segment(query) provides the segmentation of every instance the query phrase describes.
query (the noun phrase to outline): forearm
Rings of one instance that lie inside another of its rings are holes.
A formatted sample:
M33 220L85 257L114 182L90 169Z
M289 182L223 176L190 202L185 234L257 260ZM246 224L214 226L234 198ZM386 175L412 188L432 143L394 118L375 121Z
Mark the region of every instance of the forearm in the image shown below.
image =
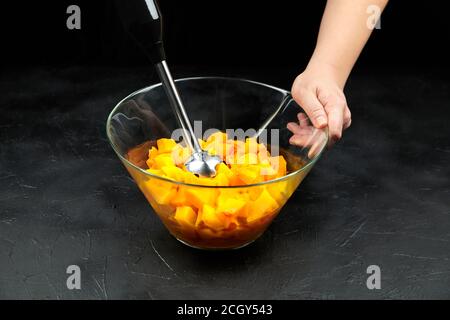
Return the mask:
M317 66L320 68L328 68L341 88L343 88L348 77L356 61L368 39L372 31L368 24L368 20L371 14L366 11L372 5L377 5L382 11L389 0L328 0L321 24L318 38L315 50L307 68L313 68Z

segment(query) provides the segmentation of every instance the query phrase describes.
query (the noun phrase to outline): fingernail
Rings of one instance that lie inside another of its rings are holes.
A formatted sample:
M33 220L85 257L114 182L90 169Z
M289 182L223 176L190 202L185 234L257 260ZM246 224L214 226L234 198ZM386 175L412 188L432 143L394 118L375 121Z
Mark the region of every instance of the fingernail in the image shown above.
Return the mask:
M319 127L322 127L326 125L327 123L327 121L325 117L323 116L318 116L316 119L316 121Z
M333 142L336 142L341 139L341 135L342 137L341 133L336 133L332 135L332 138Z

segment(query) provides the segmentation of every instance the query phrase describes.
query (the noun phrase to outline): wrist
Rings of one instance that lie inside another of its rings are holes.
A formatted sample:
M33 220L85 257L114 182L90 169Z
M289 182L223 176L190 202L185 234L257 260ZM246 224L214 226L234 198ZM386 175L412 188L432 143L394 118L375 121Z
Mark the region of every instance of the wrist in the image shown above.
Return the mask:
M318 57L313 56L310 60L307 66L305 71L309 73L309 72L318 74L322 77L326 77L333 81L342 89L343 89L347 80L349 73L350 72L335 63L329 61Z

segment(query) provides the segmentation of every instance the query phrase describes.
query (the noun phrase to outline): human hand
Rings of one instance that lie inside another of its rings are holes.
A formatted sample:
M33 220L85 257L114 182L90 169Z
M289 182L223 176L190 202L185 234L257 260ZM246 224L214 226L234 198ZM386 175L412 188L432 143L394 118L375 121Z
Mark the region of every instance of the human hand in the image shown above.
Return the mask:
M347 129L351 124L351 113L348 107L341 82L332 67L322 64L320 65L309 65L307 69L296 78L293 84L291 91L294 100L303 108L313 124L317 128L323 128L328 126L331 145L341 138L343 130ZM286 127L294 134L290 139L290 143L296 145L302 145L304 139L300 138L304 135L305 128L302 124L302 117L299 113L299 123L289 123Z

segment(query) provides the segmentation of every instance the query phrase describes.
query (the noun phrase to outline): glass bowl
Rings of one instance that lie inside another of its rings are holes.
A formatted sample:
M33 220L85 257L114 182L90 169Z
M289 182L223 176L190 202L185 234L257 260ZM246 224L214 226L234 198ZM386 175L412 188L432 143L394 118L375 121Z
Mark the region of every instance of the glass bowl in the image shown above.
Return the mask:
M109 116L107 122L107 136L114 150L146 198L169 232L181 242L192 247L204 249L232 249L242 247L254 241L264 232L311 169L327 145L328 139L328 129L315 129L301 108L290 98L289 92L269 85L242 79L215 77L197 77L176 80L177 86L198 137L206 139L212 128L237 135L232 139L239 140L252 135L264 122L268 123L266 130L259 138L259 142L264 143L272 156L282 155L286 161L287 175L275 179L252 184L235 186L203 185L175 181L149 172L146 162L151 147L156 145L157 139L173 137L179 126L170 106L164 90L160 83L134 92L118 103ZM224 213L210 208L216 208L220 197L246 200L240 203L239 207ZM286 127L289 122L300 122L302 129L300 145L292 145L288 142L292 134ZM283 100L288 102L281 106Z

